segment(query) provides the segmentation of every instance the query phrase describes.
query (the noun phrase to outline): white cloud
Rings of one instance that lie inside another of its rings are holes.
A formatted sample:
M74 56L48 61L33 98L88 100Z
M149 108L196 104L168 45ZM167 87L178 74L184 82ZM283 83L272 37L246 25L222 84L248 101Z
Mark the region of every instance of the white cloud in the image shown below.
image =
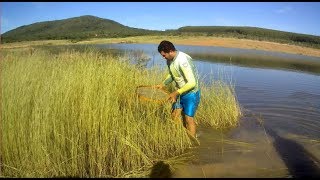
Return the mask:
M289 6L284 6L286 7L283 7L279 9L275 10L276 13L281 14L287 13L292 11L293 9L293 8Z
M280 24L276 23L267 23L269 24L264 24L266 25L262 28L264 28L276 30L290 32L298 33L299 31L299 29L295 26L289 24L283 23Z
M219 18L215 18L214 21L217 25L218 26L234 26L236 23L233 21L225 18L217 17Z
M8 26L9 22L8 19L2 16L1 17L1 26Z
M0 17L1 27L1 33L3 33L3 32L8 30L9 26L9 20L6 18L2 16Z
M46 7L51 5L49 1L49 3L47 2L31 2L31 3L34 7L38 9L42 9Z

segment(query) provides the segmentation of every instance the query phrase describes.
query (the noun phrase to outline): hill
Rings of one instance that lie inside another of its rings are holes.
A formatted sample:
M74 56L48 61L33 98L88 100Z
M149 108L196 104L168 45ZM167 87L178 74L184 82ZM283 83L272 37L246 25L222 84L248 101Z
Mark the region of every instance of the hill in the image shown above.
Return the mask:
M320 36L309 35L275 30L255 27L220 26L187 26L176 29L161 31L150 30L142 29L126 26L112 20L100 18L95 16L87 15L83 16L60 20L40 22L28 25L22 26L7 32L1 35L1 42L5 43L38 40L61 40L65 39L75 41L79 41L94 38L111 38L146 35L161 35L184 36L184 35L191 36L197 36L201 35L217 37L229 37L241 39L249 39L263 41L269 41L281 43L290 44L320 49Z
M66 39L73 39L82 40L87 38L98 37L102 38L105 37L124 37L134 35L144 35L154 33L154 31L142 29L135 28L126 26L112 20L100 18L94 16L87 15L83 16L60 20L40 22L28 25L22 26L12 30L5 33L1 36L3 43L10 42L38 40Z
M254 27L228 26L187 26L177 29L181 33L200 34L209 36L232 37L242 39L249 39L263 41L271 41L275 42L292 44L310 47L315 48L320 48L320 36L316 36L312 35L295 33L282 31L263 28Z

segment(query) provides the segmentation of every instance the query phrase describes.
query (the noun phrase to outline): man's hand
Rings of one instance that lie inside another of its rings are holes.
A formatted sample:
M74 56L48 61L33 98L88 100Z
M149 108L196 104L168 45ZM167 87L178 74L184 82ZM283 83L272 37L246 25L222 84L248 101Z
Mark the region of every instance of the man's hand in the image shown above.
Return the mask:
M158 89L163 89L164 87L164 85L163 84L160 84L153 86Z
M175 92L170 93L168 100L172 103L176 102L177 98L178 94L179 95L178 91L173 91Z

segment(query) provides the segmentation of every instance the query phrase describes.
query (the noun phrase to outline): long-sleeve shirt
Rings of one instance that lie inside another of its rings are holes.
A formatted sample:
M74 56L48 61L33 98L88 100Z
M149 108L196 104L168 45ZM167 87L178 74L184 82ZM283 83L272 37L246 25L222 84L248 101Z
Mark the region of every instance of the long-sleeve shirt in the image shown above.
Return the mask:
M175 81L177 90L180 95L182 94L190 91L195 92L199 90L198 74L197 70L192 61L191 57L185 53L180 51L177 51L177 53L173 60L168 67L169 73L166 78L163 82L164 85L167 85L173 81Z

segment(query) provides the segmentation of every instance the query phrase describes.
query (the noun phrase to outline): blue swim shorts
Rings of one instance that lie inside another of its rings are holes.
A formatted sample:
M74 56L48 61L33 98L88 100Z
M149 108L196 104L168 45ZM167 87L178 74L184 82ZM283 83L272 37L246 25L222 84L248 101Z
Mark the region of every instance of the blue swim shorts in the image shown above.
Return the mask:
M181 95L178 97L176 102L174 103L173 103L172 107L173 111L175 109L181 108L185 115L192 117L194 117L196 111L200 101L200 90L196 91L198 92L191 92Z

